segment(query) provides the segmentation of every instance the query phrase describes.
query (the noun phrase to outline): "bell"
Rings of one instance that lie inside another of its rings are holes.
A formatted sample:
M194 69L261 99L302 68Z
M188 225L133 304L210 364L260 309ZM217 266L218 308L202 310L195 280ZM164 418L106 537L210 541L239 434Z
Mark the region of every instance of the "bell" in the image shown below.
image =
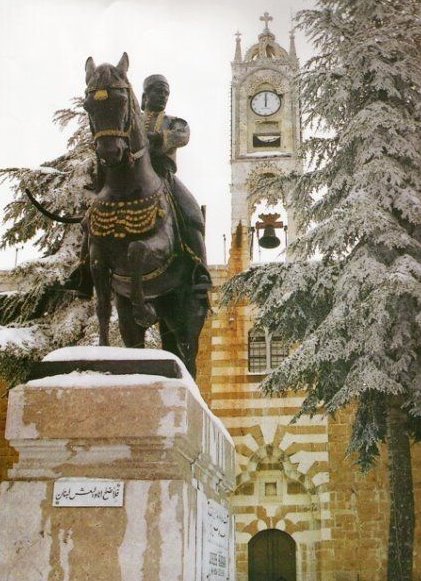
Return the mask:
M259 244L262 248L269 249L277 248L280 244L280 240L276 235L274 226L270 225L264 226L264 231L263 235L259 240Z

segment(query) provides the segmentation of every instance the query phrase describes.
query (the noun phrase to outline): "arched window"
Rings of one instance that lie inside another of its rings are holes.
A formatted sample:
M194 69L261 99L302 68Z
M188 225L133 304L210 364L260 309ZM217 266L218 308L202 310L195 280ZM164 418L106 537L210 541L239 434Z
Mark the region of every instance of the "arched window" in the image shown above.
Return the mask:
M259 330L253 329L249 331L248 340L248 365L250 373L257 373L264 374L279 366L283 359L288 356L288 349L279 336L270 334L267 330Z
M268 529L258 533L248 542L248 581L296 581L296 544L293 538L285 532L274 529Z

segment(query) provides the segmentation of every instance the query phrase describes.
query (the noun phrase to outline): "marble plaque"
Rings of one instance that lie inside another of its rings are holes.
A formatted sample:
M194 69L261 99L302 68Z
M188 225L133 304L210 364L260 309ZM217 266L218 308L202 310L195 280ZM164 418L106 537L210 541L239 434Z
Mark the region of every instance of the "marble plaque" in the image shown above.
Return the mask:
M81 479L72 478L59 480L54 483L53 498L52 504L56 507L119 507L123 506L124 484L122 481L118 481L102 479L93 479L83 478Z
M230 519L228 510L213 500L207 500L207 504L205 508L204 523L204 528L203 567L203 579L209 581L221 581L229 579L229 545Z

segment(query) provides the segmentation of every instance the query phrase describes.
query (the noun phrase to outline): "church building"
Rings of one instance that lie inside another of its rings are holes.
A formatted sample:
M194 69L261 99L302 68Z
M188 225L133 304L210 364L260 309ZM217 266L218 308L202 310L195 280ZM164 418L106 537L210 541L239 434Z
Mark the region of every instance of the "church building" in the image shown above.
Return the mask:
M302 162L298 155L301 138L300 100L296 79L299 67L293 35L290 36L288 50L279 44L270 26L272 18L266 13L260 18L264 26L255 43L243 50L238 32L232 66L231 105L231 248L227 265L212 267L213 287L211 299L213 312L202 333L198 383L210 408L224 423L234 440L236 448L236 489L233 499L236 527L236 561L237 581L381 581L387 578L386 568L388 525L388 498L386 465L384 459L367 475L362 475L345 454L351 431L352 408L331 419L321 411L313 417L304 416L295 424L290 423L303 402L304 394L290 392L287 396L267 398L260 392L259 385L269 370L276 367L287 353L279 337L253 328L253 306L244 302L225 308L219 307L222 285L255 262L286 259L288 242L296 236L293 218L283 207L283 192L264 194L259 189L259 177L302 171ZM419 507L421 503L421 461L414 458L415 487ZM415 557L416 570L421 571L421 544ZM418 540L421 532L418 524Z

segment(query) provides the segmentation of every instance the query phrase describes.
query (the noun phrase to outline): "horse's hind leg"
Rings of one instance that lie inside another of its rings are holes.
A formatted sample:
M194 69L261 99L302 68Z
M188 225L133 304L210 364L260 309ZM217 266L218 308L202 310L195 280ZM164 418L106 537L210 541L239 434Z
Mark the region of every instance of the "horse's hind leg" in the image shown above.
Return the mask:
M173 331L171 331L164 319L160 319L159 325L160 337L161 337L162 349L170 352L177 356L181 359L183 359L183 356L179 349L176 337Z
M109 326L111 314L111 279L110 272L106 265L92 253L91 258L91 272L96 292L96 309L99 325L99 345L104 346L109 346Z
M176 354L181 358L194 379L196 376L196 360L199 344L199 337L208 311L207 302L202 300L197 299L195 294L190 289L176 293L176 298L172 295L168 295L159 299L159 306L163 313L163 318L167 327L171 331L173 338L169 334L168 343L169 347L164 347ZM172 347L173 340L176 344L177 352ZM163 346L165 342L163 338Z
M181 350L184 351L184 359L187 369L195 380L196 376L196 359L199 348L199 339L208 311L208 302L202 298L198 298L197 294L190 288L184 295L182 303L185 315L184 320L184 329L181 329L180 335L176 335L180 345Z
M135 321L133 317L131 300L125 297L117 294L116 297L116 305L118 314L119 328L121 336L126 347L139 348L144 348L145 344L145 336L146 328L139 326Z

